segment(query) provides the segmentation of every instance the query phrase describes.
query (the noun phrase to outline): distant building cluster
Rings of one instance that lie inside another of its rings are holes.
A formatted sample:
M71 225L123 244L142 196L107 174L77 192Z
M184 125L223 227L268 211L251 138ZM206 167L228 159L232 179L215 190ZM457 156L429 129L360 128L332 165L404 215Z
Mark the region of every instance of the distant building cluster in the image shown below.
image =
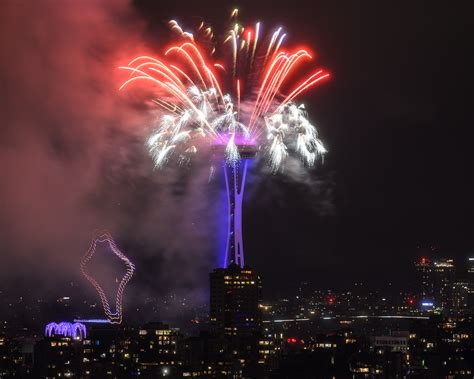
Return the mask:
M418 261L414 263L419 276L418 298L422 307L435 309L436 308L446 313L457 313L466 311L474 305L474 266L474 258L469 258L469 265L467 273L457 274L455 269L454 260L449 258L431 259L427 257L423 257Z

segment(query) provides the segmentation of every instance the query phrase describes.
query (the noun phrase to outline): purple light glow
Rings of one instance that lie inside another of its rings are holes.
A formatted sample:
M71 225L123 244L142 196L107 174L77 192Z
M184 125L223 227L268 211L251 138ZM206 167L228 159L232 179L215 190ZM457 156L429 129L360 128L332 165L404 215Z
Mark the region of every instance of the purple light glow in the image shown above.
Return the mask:
M224 171L228 203L228 224L227 241L224 262L224 267L233 262L243 268L245 264L242 229L242 205L246 178L248 163L248 159L241 159L238 164L230 166L224 164Z
M257 144L255 140L252 136L247 136L241 133L235 133L234 138L234 143L238 146L256 146ZM219 134L219 138L215 139L213 143L215 145L227 145L232 136L231 132L228 134Z
M45 328L45 336L50 337L57 335L61 335L65 337L69 337L75 339L82 339L86 338L86 326L79 322L72 323L68 322L62 322L58 323L52 322L47 324Z
M83 274L91 283L95 288L99 295L106 315L110 323L119 324L122 322L122 309L123 293L126 285L131 278L133 274L135 267L131 261L119 250L112 237L107 231L100 231L97 235L91 242L91 244L81 263L81 270ZM125 274L119 284L116 295L115 304L115 312L112 312L105 292L99 284L87 271L87 265L94 255L98 243L106 243L109 245L111 251L125 263L127 269Z

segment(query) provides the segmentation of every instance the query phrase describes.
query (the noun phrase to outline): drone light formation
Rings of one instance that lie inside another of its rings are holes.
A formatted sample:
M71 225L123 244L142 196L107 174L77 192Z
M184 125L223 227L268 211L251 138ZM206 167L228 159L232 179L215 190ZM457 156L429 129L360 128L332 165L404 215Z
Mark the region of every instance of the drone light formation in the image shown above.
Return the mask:
M122 311L123 295L125 287L133 275L135 268L134 264L122 253L115 243L110 233L106 231L101 231L93 239L89 248L83 258L81 264L81 270L83 274L93 286L94 286L100 297L105 314L110 323L119 324L122 322ZM119 283L115 299L115 310L111 310L110 305L104 290L99 284L96 279L92 277L87 268L88 264L95 254L98 243L106 243L110 246L110 251L123 261L126 267L126 272Z
M237 21L238 13L236 8L231 14L231 24L224 38L218 39L211 26L203 21L191 32L187 31L175 20L169 21L169 27L177 34L178 42L164 51L162 57L139 56L131 60L127 66L118 67L130 74L119 90L135 85L144 84L144 88L152 91L152 100L160 110L156 128L145 142L156 167L161 168L172 159L182 165L189 163L202 147L210 146L214 153L224 161L224 169L228 199L228 232L224 266L232 262L244 267L244 258L242 232L242 204L248 160L263 152L273 173L279 172L290 152L295 152L306 166L311 167L327 152L319 138L316 127L309 120L304 105L296 103L298 97L330 76L323 68L310 71L302 70L314 58L307 48L285 49L283 43L287 35L279 28L267 35L259 21L252 27L244 27Z
M62 322L58 323L52 322L47 324L45 328L45 337L51 337L57 335L61 335L65 337L69 337L73 339L82 339L86 338L86 326L79 322L69 323L71 322Z

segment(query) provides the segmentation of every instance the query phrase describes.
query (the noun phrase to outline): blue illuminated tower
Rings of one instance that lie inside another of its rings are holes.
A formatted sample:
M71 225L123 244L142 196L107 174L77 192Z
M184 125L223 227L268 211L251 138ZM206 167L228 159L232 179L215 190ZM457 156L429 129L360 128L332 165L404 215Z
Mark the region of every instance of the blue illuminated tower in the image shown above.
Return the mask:
M225 177L228 203L228 227L226 247L225 258L225 264L233 262L243 268L245 262L244 257L244 253L242 233L242 203L244 192L247 169L248 164L247 159L240 159L240 162L230 165L224 163L224 173Z
M257 153L257 147L253 141L242 138L236 138L235 141L239 152L240 158L237 162L231 163L224 161L223 166L226 186L228 205L228 223L226 249L225 254L224 267L228 266L230 263L234 263L243 268L245 263L242 230L242 207L245 184L249 160L255 157ZM223 154L224 144L216 144L214 150Z

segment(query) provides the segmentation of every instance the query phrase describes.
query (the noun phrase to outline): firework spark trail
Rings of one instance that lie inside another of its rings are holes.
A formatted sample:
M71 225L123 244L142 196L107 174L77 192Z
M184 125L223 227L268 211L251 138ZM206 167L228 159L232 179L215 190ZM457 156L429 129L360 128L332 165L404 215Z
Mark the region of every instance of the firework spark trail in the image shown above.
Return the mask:
M255 32L255 37L252 49L252 52L250 60L250 66L252 69L254 62L255 54L259 38L260 30L260 22L258 22L256 23ZM249 35L249 44L250 42L250 33Z
M270 100L269 100L272 96L278 89L276 85L282 69L288 60L288 59L283 53L277 56L275 60L272 64L271 69L266 77L264 82L261 88L263 94L261 98L257 98L255 105L254 111L251 118L249 123L251 128L253 127L255 122L259 117L267 105L271 105ZM269 84L265 87L268 78L270 77ZM272 69L275 67L275 70Z
M198 116L202 124L206 126L210 132L210 134L217 138L220 138L211 126L208 121L204 114L197 108L193 102L189 97L186 92L186 90L180 81L178 82L165 82L143 71L136 68L128 67L118 67L121 69L130 70L134 74L137 72L142 75L137 76L133 76L123 83L120 89L122 89L129 84L134 81L140 79L149 80L153 82L166 90L184 105L188 105ZM150 70L160 73L162 73L157 70L150 68Z
M297 87L291 94L286 97L282 103L282 105L286 104L293 100L293 99L311 86L314 85L321 80L325 78L329 77L329 74L325 74L318 77L317 76L323 73L322 69L321 71L319 71L314 74L304 82ZM312 81L310 80L313 79Z
M240 95L241 91L240 86L240 80L237 80L236 82L237 100L237 117L239 117L240 111Z
M223 42L224 57L230 57L229 71L224 64L207 60L216 50L217 42L211 27L202 21L194 33L185 30L174 20L169 21L169 26L183 41L167 49L163 59L146 56L140 56L130 61L128 65L119 68L130 72L130 77L124 81L120 89L143 82L152 83L157 99L152 100L163 110L161 122L148 139L147 145L157 167L164 165L173 155L177 155L178 162L188 162L192 155L196 153L201 143L214 144L225 144L225 155L228 162L234 164L240 159L238 144L255 144L267 152L273 172L279 170L290 150L295 150L305 164L311 167L326 150L317 136L316 128L308 119L304 107L294 104L294 100L304 92L330 76L325 70L317 70L304 76L294 84L291 78L297 76L303 63L313 60L312 54L306 49L299 49L292 52L285 51L282 46L287 35L281 27L274 31L268 41L262 34L261 22L257 22L252 29L237 23L238 10L234 10L231 15L232 25L229 29ZM227 87L231 82L230 92L224 91L224 83ZM208 46L208 50L203 50L203 46Z

